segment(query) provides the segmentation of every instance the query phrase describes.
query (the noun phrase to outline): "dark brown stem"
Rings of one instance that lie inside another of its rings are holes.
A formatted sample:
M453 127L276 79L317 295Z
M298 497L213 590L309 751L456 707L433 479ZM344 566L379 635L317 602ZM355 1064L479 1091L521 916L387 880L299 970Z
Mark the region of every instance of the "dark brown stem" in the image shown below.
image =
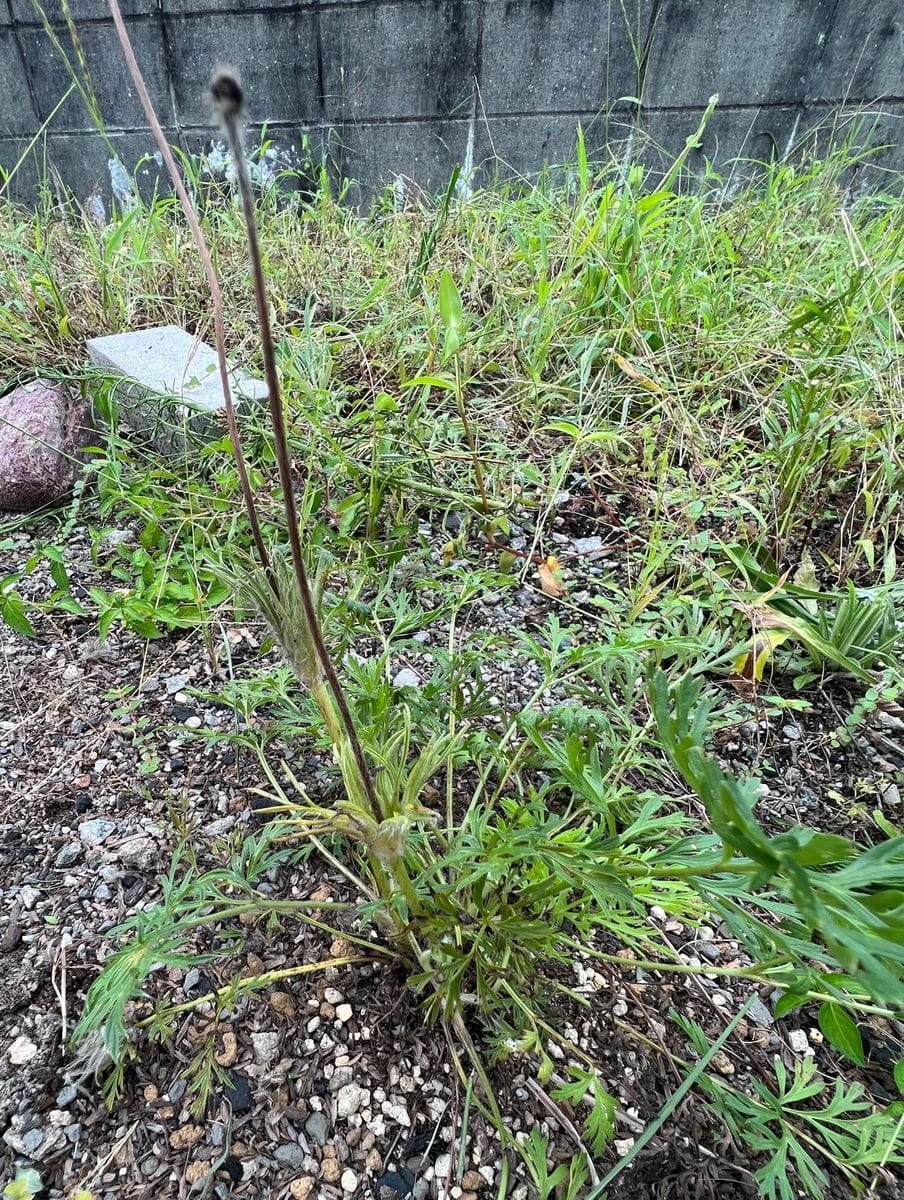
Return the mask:
M261 336L262 352L279 473L294 569L305 618L324 677L332 693L357 764L364 792L375 816L380 815L372 778L340 683L324 640L302 553L298 515L294 493L285 421L275 357L267 296L254 211L253 195L236 112L224 107L221 111L223 123L235 162L251 260L257 313Z
M124 23L117 0L109 0L109 7L127 65L145 114L189 226L200 257L211 295L219 373L223 390L226 419L244 503L257 553L272 590L278 595L278 588L270 567L269 557L263 537L245 461L231 391L226 354L222 295L207 245L192 203L169 145L164 135L148 92Z

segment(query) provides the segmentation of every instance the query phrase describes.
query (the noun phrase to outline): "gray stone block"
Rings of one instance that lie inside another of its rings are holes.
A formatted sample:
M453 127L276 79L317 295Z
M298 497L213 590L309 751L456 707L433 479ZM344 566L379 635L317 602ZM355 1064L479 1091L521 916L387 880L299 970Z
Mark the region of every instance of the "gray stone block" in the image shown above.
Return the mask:
M810 101L836 102L842 100L855 103L882 99L886 97L900 98L904 92L904 9L900 0L850 0L837 5L820 53L809 74L807 96Z
M87 197L95 193L102 197L106 213L112 216L114 196L110 165L111 148L92 133L86 131L81 133L50 133L39 140L29 162L23 165L22 179L14 183L15 194L23 195L35 188L39 172L44 172L48 164L52 165L78 202L83 204ZM139 194L148 198L159 184L165 172L153 157L156 147L150 130L133 133L108 133L108 140L118 161L122 164ZM6 148L0 143L0 162L7 155ZM172 142L175 136L172 131L165 131Z
M478 4L469 0L438 0L434 3L400 4L360 4L349 8L325 9L320 16L320 36L323 74L324 113L327 120L350 120L359 118L462 117L470 115L476 70Z
M164 326L94 338L87 343L90 360L108 373L122 377L129 382L119 393L120 405L129 424L158 440L185 421L191 429L202 434L211 430L225 407L215 349L177 326ZM237 409L244 402L258 403L267 397L267 385L243 372L232 370L230 377L233 399Z
M866 150L851 171L850 187L852 195L863 195L881 192L901 192L902 149L904 145L904 101L886 103L880 110L854 114L852 120L854 127L850 131L854 141Z
M464 161L468 142L468 121L437 121L358 125L332 129L328 145L328 157L333 175L356 181L347 198L350 203L365 205L381 187L402 180L401 190L409 197L413 190L422 189L432 195L446 189L454 167Z
M81 32L84 21L109 19L110 13L107 0L69 0L68 6L73 19ZM41 19L32 0L9 0L13 16L20 25L42 27ZM63 0L41 0L41 6L49 21L56 26L60 26L64 41L68 40L65 23L65 16ZM149 7L147 0L119 0L120 9L125 17L147 14Z
M527 114L518 116L492 117L478 123L475 160L486 180L510 180L528 176L545 166L554 166L574 161L578 122L583 126L586 143L595 142L594 125L597 115L591 112L582 115Z
M173 84L180 121L186 124L206 124L215 135L216 121L209 97L209 82L216 67L225 62L235 67L245 89L248 119L258 122L276 120L306 123L319 119L316 15L311 12L276 12L256 12L168 18Z
M82 23L79 34L102 117L107 127L114 130L145 127L147 122L125 66L118 38L112 22ZM43 29L25 29L20 35L41 119L48 119L72 82L64 60ZM150 94L162 123L171 123L171 110L164 58L163 40L159 22L155 20L130 20L129 33ZM93 123L80 96L74 91L53 118L53 131L93 130ZM60 30L59 39L71 63L77 63L67 30Z
M759 109L718 107L705 130L699 147L690 151L676 187L696 186L696 180L705 170L707 162L712 163L728 189L748 178L755 169L754 164L768 162L790 152L804 136L808 127L803 110L795 106L779 107L765 106ZM641 136L635 142L634 157L650 171L649 186L657 187L657 175L665 173L684 149L687 138L695 132L703 113L701 109L677 113L658 111L643 114ZM825 115L813 113L812 119Z
M646 106L672 108L705 107L710 95L717 92L724 107L773 103L793 104L806 100L810 67L820 52L829 30L836 0L782 0L765 8L760 0L734 0L730 3L705 4L697 0L663 0L657 17L645 79L643 99Z
M14 34L8 30L0 30L0 78L2 82L0 89L0 129L4 135L11 136L33 134L38 123L32 104L23 62Z
M638 85L638 29L643 26L645 0L628 0L623 9L609 0L560 0L556 3L539 5L533 0L517 0L513 3L489 5L486 11L480 76L482 109L490 116L530 112L593 112L615 104L620 97L636 94Z
M8 192L15 201L22 204L33 204L37 198L39 185L37 168L33 154L26 156L9 184ZM5 172L11 172L19 163L20 158L27 149L30 140L24 137L10 138L0 137L0 167Z
M227 0L157 0L163 13L170 15L194 15L212 11L219 14L240 9L243 5ZM267 0L266 8L275 10L280 8L305 9L315 10L322 0ZM231 62L230 65L237 65Z

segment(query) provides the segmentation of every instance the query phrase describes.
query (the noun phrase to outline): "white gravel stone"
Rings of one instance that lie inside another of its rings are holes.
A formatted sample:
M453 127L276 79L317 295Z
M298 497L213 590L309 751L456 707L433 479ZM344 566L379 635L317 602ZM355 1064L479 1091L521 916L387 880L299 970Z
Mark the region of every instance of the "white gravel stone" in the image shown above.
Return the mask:
M355 1172L350 1169L346 1169L342 1174L340 1181L341 1186L343 1191L350 1194L356 1190L358 1181Z
M9 1060L12 1064L17 1066L26 1064L32 1060L37 1053L37 1046L24 1035L21 1035L14 1040L10 1046L7 1053Z
M900 790L895 783L887 783L885 784L880 784L878 790L880 801L884 806L895 808L899 807L901 803L901 795Z
M336 1010L336 1017L340 1022L344 1024L351 1020L353 1013L352 1005L345 1003L337 1005Z
M411 668L401 668L394 677L392 681L393 687L398 688L402 688L407 687L416 689L421 687L420 677Z
M323 997L329 1004L337 1005L344 1000L344 996L342 992L333 987L328 987L324 989Z
M263 1066L269 1065L277 1055L279 1043L279 1034L275 1032L260 1032L251 1034L251 1039L254 1059L257 1064Z
M149 869L155 864L158 858L158 848L155 842L147 837L138 836L127 839L118 848L119 861L126 866L133 866L139 869Z
M352 1083L341 1087L337 1094L337 1116L344 1118L349 1117L370 1103L370 1091Z
M810 1048L808 1039L805 1031L801 1029L796 1029L788 1031L788 1040L792 1050L800 1054L806 1053Z
M388 1101L384 1101L381 1106L383 1114L400 1125L407 1127L411 1127L411 1121L408 1112L404 1105Z

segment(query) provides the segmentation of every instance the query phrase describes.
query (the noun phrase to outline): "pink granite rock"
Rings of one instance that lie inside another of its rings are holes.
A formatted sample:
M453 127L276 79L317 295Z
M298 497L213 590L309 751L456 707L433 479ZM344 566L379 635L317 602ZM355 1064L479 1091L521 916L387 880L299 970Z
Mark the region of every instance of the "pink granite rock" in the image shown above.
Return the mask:
M82 469L84 448L96 440L96 432L91 417L90 405L63 386L43 379L19 387L0 399L0 511L32 511L58 500L68 494Z

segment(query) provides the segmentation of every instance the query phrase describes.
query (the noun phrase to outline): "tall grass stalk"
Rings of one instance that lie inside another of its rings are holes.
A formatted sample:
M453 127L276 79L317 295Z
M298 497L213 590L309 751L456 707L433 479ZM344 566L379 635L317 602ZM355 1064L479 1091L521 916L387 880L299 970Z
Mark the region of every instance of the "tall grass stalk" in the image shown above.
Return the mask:
M201 261L210 295L213 316L218 367L224 402L224 408L243 499L256 550L262 566L273 586L268 553L261 529L243 450L232 394L226 351L222 293L204 235L171 149L164 135L129 38L117 0L109 0L110 11L128 69L174 189L178 197Z

